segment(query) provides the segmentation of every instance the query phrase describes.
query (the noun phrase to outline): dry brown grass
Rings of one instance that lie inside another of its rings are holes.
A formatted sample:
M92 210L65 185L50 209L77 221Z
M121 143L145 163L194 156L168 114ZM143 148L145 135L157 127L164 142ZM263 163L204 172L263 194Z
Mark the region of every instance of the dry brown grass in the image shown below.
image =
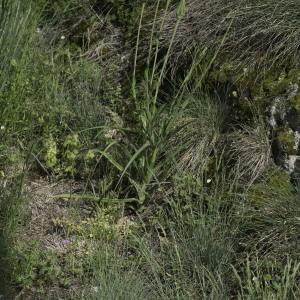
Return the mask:
M230 134L229 135L229 155L230 159L234 161L236 165L237 170L240 180L247 182L253 183L266 169L270 165L271 161L271 149L268 131L262 120L261 120L256 123L255 121L256 125L252 126L243 125L240 130L237 130Z
M179 170L186 172L190 172L195 175L202 171L209 161L209 157L212 155L218 144L225 111L221 104L215 99L211 99L209 96L192 96L189 100L189 104L179 118L175 119L174 123L174 127L169 140L169 149L175 156Z
M209 46L219 47L223 38L225 37L225 41L221 48L222 59L226 55L237 66L241 65L245 66L281 64L291 61L295 64L299 62L300 30L300 7L298 1L290 0L236 0L232 1L218 0L186 0L186 13L181 22L179 28L174 45L174 49L172 54L176 64L181 65L183 56L190 56L190 51L196 47L197 49ZM167 15L162 31L160 35L161 44L166 47L170 38L174 24L176 21L176 9L175 5Z

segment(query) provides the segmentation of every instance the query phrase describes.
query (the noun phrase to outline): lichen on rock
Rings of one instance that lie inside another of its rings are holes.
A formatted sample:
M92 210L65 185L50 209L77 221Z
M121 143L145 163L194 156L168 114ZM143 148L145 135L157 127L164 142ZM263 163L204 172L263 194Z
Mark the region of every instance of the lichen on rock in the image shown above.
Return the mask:
M300 166L300 111L297 110L293 104L295 103L293 100L298 97L299 91L298 83L294 82L291 82L286 90L285 95L277 96L270 107L268 120L270 125L273 138L272 146L274 159L277 164L284 169L294 178L299 177L300 171L299 164Z

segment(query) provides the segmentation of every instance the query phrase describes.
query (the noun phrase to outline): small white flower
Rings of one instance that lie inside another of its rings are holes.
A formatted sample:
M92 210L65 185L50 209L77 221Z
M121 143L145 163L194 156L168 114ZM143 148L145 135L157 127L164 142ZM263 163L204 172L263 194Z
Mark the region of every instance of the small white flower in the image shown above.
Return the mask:
M39 27L36 29L36 33L41 33L41 29Z
M65 36L63 34L61 37L61 40L64 40L65 38Z
M207 181L206 181L208 184L212 182L212 179L207 179Z
M3 130L5 129L5 126L3 125L1 125L0 129Z

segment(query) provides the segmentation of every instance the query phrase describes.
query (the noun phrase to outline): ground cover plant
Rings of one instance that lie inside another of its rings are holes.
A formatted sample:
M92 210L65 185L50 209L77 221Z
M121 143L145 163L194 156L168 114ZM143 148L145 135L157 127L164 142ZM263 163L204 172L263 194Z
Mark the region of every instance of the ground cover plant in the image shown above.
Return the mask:
M293 0L277 1L245 1L159 0L155 1L91 0L38 1L0 0L0 298L9 299L289 299L300 299L300 184L299 36L300 7Z

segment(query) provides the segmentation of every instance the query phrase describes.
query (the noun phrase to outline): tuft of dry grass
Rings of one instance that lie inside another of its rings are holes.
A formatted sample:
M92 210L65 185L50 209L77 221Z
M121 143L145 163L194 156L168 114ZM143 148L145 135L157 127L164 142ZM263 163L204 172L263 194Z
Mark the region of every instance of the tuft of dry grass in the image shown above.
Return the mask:
M191 96L187 106L179 117L174 120L174 126L170 136L168 148L175 157L177 162L177 168L184 172L190 172L195 175L201 171L209 161L209 159L217 145L220 137L222 124L224 117L224 107L215 99L205 96Z
M172 56L176 63L180 65L185 55L189 56L192 49L197 48L197 49L209 46L219 47L225 36L225 40L221 50L222 58L225 54L237 67L240 65L247 66L268 65L268 67L289 62L295 64L299 64L300 28L300 7L298 1L290 0L236 0L232 1L220 0L213 0L209 1L201 0L186 0L186 13L181 22L178 31L174 44ZM166 46L176 19L176 6L173 6L165 18L162 16L164 23L160 37L161 44Z
M266 169L270 165L271 161L271 149L268 130L264 124L262 120L261 120L253 126L242 125L240 129L233 132L229 134L229 156L236 164L240 180L244 182L248 182L253 183Z

